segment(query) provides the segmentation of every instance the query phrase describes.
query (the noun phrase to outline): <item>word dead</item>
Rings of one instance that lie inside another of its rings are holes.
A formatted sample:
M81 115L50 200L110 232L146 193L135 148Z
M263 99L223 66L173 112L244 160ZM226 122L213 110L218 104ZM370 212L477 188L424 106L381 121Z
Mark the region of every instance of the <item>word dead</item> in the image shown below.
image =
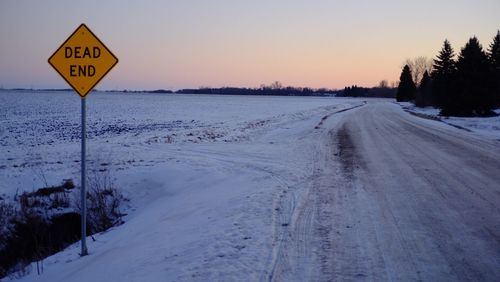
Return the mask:
M72 58L79 59L96 59L100 57L101 51L99 47L85 47L83 48L79 46L73 47L65 47L65 58L68 59ZM70 77L93 77L96 72L95 66L91 64L84 64L78 65L74 64L70 66Z

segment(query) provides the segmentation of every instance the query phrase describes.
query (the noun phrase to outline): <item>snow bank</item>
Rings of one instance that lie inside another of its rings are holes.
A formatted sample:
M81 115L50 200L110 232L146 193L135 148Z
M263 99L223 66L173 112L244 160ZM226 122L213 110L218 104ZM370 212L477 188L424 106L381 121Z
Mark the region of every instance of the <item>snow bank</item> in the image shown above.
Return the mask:
M424 108L415 107L412 103L403 102L399 103L406 111L418 114L426 118L438 120L452 126L468 131L476 133L479 135L495 139L500 140L500 109L497 109L495 112L499 115L494 117L445 117L439 115L440 110L432 107L428 107Z

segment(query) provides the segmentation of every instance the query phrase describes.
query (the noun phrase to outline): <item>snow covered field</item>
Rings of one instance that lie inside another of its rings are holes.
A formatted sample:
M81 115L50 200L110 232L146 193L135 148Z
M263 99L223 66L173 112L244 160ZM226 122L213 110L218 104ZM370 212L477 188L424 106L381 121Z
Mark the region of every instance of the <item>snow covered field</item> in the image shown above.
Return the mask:
M346 100L326 98L215 96L147 94L102 93L95 92L87 101L88 160L91 164L109 166L115 170L124 170L133 167L149 167L157 163L163 163L175 158L177 154L161 155L156 151L162 151L166 148L181 147L196 148L196 144L211 143L222 145L250 141L255 136L286 121L301 119L318 113L318 107L330 107L321 111L352 104ZM78 177L80 150L80 100L71 92L13 92L1 91L0 96L0 147L4 153L0 157L0 167L2 174L0 193L11 194L17 190L21 191L35 189L45 184L45 180L50 184L57 184L64 178Z
M315 141L319 133L314 129L325 115L364 104L362 100L309 97L260 97L101 93L91 93L87 101L88 117L88 156L90 169L108 169L119 187L130 200L125 224L95 237L96 241L88 240L90 257L78 258L78 244L46 260L44 275L38 276L32 272L25 280L56 281L158 281L189 280L265 280L272 270L270 263L274 260L273 245L284 235L274 227L287 228L293 206L282 206L280 202L292 203L300 198L312 175ZM0 92L0 149L0 195L10 199L15 192L30 191L47 185L56 185L68 177L79 183L79 136L80 100L74 93L68 92Z

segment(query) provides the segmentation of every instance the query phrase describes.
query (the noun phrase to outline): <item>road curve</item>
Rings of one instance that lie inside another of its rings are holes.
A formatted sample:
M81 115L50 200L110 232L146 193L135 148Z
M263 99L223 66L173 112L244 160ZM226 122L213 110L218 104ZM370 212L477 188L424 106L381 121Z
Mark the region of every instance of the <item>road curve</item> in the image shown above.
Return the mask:
M395 103L373 103L345 114L330 135L333 157L327 156L322 166L323 178L311 191L315 195L316 215L316 235L321 237L320 253L318 257L321 267L319 280L425 281L500 281L500 142L477 138L472 134L440 123L413 116L405 112ZM337 168L333 163L341 164Z

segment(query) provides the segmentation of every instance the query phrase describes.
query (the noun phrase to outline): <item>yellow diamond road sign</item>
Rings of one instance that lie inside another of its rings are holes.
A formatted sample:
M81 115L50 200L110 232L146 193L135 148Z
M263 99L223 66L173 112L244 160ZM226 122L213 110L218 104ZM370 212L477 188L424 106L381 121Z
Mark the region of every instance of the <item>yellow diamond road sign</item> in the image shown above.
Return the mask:
M97 84L119 61L106 46L95 36L85 24L81 24L71 35L54 53L48 60L50 64L83 99Z

